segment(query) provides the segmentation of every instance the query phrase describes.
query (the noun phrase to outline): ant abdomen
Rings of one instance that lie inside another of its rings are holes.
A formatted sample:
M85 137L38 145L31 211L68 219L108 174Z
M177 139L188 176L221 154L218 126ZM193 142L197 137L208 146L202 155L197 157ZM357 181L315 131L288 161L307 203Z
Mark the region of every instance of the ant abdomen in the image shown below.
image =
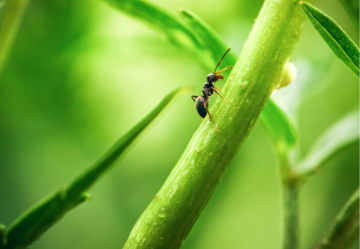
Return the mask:
M208 103L206 103L206 108L205 105L206 100L203 96L199 96L199 98L198 96L195 102L195 106L198 113L202 118L205 118L207 114L208 110L207 111L208 105Z

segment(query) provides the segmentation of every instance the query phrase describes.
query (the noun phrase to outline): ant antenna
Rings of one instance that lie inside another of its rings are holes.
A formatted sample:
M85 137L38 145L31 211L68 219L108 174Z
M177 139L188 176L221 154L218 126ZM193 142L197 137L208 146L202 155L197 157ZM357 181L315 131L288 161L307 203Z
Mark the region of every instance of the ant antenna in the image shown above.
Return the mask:
M226 54L230 51L231 48L229 48L225 53L218 64L217 65L214 71L214 74L216 72L217 68L220 64L224 58Z

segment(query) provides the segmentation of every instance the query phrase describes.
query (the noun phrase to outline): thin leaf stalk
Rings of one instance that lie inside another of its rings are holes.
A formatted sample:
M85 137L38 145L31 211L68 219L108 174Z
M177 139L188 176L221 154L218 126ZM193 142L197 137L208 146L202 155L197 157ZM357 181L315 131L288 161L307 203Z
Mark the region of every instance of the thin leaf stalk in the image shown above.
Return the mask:
M126 243L124 248L179 248L182 244L207 203L238 150L245 141L259 114L280 78L283 67L298 40L305 21L305 15L298 4L292 0L282 0L274 1L266 0L256 21L254 27L234 68L224 87L223 95L229 102L218 99L210 111L220 132L216 131L208 118L204 120L194 135L177 164L160 190L136 223Z
M283 249L296 249L300 248L299 240L300 236L299 221L299 185L295 182L289 182L287 183L283 183L283 189L284 225Z
M283 225L283 242L282 249L296 249L300 248L299 241L300 234L299 217L299 194L301 185L299 179L297 175L293 174L292 168L292 164L289 159L290 159L290 150L282 146L277 146L276 148L279 165L281 179L282 201Z
M7 56L9 53L13 42L17 32L19 26L21 22L24 11L28 3L28 0L10 0L6 1L5 10L2 18L2 22L0 24L0 75L6 60Z

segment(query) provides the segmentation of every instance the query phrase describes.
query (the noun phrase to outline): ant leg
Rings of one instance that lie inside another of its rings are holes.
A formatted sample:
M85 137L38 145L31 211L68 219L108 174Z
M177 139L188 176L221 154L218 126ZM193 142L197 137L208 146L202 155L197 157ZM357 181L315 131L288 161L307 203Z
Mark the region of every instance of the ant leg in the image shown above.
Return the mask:
M198 97L199 96L191 95L192 100L195 102L196 102L196 100ZM194 98L195 98L195 99L194 100Z
M219 131L216 126L208 109L208 105L209 99L204 103L204 106L209 116L209 118L212 122L214 126L216 131L219 132Z
M219 131L216 126L209 111L206 107L206 109L210 119L213 123L214 127L217 132L219 132Z
M216 88L212 87L212 90L218 94L223 100L228 101L230 101L225 99L214 89Z
M214 89L222 91L222 89L214 86Z

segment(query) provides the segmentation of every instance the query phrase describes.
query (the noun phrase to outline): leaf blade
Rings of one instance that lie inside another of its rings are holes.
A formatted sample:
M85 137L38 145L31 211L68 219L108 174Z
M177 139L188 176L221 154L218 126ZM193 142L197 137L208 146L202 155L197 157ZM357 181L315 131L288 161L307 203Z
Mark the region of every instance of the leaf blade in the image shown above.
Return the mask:
M301 1L300 4L302 8L315 28L319 33L327 44L337 57L341 60L359 77L359 49L356 45L341 27L330 17L321 11L310 4L306 2Z
M52 194L31 208L19 217L9 228L6 232L6 249L19 249L26 248L36 240L40 236L53 225L64 215L79 204L91 198L88 194L82 194L89 188L106 172L128 147L149 124L178 96L188 91L188 87L183 87L175 90L170 93L144 118L127 133L122 137L93 165L66 187Z
M8 56L11 51L12 44L16 38L17 33L22 20L23 15L26 9L29 0L16 0L14 1L8 1L7 6L4 6L5 4L5 2L0 2L0 8L5 7L3 15L0 24L0 74L3 69L6 62Z
M294 173L298 175L303 178L306 178L310 175L314 173L331 158L335 156L343 150L352 145L359 142L359 115L358 111L356 111L347 115L323 133L315 143L307 156L293 169Z
M354 240L359 237L359 189L357 189L344 206L335 219L327 234L322 238L319 241L314 247L314 249L344 249L350 247Z
M207 23L194 13L189 10L184 9L180 9L179 13L182 19L186 22L193 32L200 43L210 54L215 64L219 62L220 59L223 55L225 51L229 48L226 44L220 37ZM222 64L226 66L234 65L237 59L237 55L231 50L225 57Z
M297 138L297 133L295 128L287 117L285 113L272 101L268 101L265 106L259 117L259 119L278 149L281 150L292 147L296 144Z
M119 11L123 12L129 15L139 19L143 21L164 32L170 41L178 45L185 45L192 48L199 48L199 43L193 34L189 31L187 27L180 22L176 17L156 5L149 2L136 0L103 0L106 2L112 7Z

